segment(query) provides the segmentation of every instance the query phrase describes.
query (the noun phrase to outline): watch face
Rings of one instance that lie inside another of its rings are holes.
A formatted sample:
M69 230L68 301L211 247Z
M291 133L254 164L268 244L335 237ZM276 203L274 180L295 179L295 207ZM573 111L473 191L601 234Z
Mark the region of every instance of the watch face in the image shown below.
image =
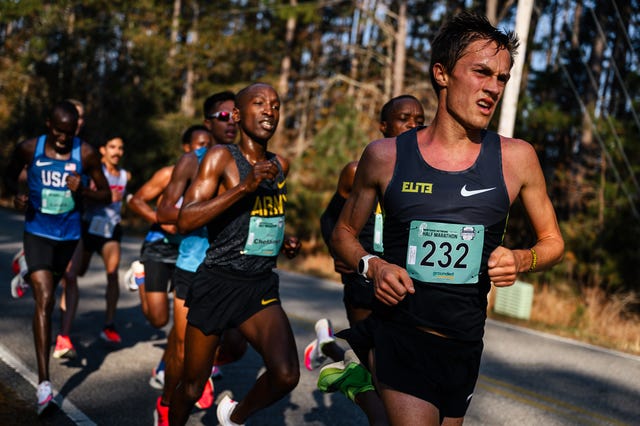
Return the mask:
M365 271L364 270L365 263L363 259L361 259L359 260L358 269L358 273L361 274Z

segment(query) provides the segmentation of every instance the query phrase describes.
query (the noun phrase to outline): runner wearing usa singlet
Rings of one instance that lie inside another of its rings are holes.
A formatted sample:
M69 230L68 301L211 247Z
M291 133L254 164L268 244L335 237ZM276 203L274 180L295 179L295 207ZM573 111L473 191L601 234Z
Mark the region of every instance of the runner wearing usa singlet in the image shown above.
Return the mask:
M70 159L66 160L57 160L49 157L43 152L47 135L42 135L37 140L33 158L27 169L27 182L29 189L29 202L25 216L24 234L25 244L25 256L30 272L51 267L55 279L59 280L69 261L81 236L81 216L79 199L67 186L66 179L73 171L81 176L83 172L80 151L81 139L73 137ZM39 249L42 238L59 242L55 244L47 243L52 251L45 251Z
M32 162L27 168L27 182L29 189L29 203L25 219L25 232L59 241L79 240L80 236L80 209L77 198L67 186L65 178L73 172L83 175L80 153L81 139L73 137L70 160L58 160L48 157L44 152L46 135L42 135L38 138Z
M26 211L23 244L28 271L25 278L32 288L35 305L33 320L33 330L38 372L38 415L47 412L53 400L52 386L49 380L49 358L51 347L51 316L55 302L56 288L81 236L80 207L84 199L107 204L110 199L108 184L100 167L100 160L94 148L75 136L78 123L78 112L73 104L63 100L54 105L46 121L48 134L20 142L15 148L4 176L4 182L8 192L15 195L14 203L17 208ZM28 189L26 193L18 186L19 176L27 167L27 181ZM91 190L82 183L91 179L95 182L95 190Z

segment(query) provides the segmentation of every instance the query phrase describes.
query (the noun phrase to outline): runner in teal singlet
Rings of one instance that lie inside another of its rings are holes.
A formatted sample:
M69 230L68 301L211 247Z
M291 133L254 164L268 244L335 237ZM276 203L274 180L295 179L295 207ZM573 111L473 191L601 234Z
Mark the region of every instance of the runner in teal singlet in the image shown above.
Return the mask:
M372 356L380 392L391 424L462 425L478 377L488 293L491 285L508 286L514 283L519 273L549 268L562 259L564 244L535 150L524 140L501 136L486 129L502 95L509 76L518 42L514 33L505 33L492 26L485 17L463 12L445 23L431 45L431 80L438 98L438 107L431 125L405 133L401 136L374 141L366 147L358 166L352 193L346 203L332 236L332 247L345 263L373 282L377 299L389 307L383 312L375 312L345 335L353 347L360 344L361 357ZM508 249L501 244L510 205L517 197L521 199L535 231L536 243L530 249ZM383 257L372 256L359 244L358 235L379 195L385 216Z

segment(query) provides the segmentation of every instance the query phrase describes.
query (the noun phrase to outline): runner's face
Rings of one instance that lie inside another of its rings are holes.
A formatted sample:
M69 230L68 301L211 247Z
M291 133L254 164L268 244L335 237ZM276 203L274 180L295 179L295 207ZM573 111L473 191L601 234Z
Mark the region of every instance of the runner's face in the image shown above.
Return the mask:
M124 141L120 138L115 138L108 141L104 146L100 147L100 151L102 158L103 163L116 167L119 163L123 155L124 151Z
M237 126L231 117L234 106L234 101L228 100L217 105L211 113L224 112L228 112L226 122L222 117L206 119L205 124L210 130L213 136L214 143L219 144L230 144L234 142L237 134Z
M420 103L412 99L403 99L394 103L393 108L390 113L387 121L381 123L380 129L385 137L394 137L406 131L419 126L424 125L425 121L424 112Z
M203 130L197 130L199 131L194 131L191 137L191 144L190 142L191 151L194 151L200 148L205 147L209 148L213 143L212 135L208 132Z
M267 85L256 85L251 90L244 98L243 105L240 105L240 110L234 108L234 119L239 122L244 131L254 139L266 141L274 134L279 121L280 100L277 94L273 88Z
M469 45L450 73L446 75L446 110L466 128L477 129L483 129L487 127L495 111L510 76L511 59L508 51L504 49L496 50L496 43L484 40L477 40Z
M73 139L76 133L77 123L71 116L56 114L53 119L47 120L47 126L49 130L49 135L48 139L52 142L55 149L57 151L65 152L71 149Z

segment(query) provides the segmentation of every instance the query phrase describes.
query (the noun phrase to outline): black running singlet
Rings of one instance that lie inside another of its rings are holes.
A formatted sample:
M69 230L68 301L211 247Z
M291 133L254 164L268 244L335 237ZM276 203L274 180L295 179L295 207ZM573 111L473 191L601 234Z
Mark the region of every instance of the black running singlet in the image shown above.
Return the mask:
M384 257L387 261L405 267L414 281L416 294L407 296L390 314L393 321L409 325L427 327L451 337L466 340L477 340L482 338L486 315L487 297L490 285L487 273L487 263L490 253L502 242L510 206L510 202L502 171L502 156L499 136L492 132L484 131L479 156L471 167L463 171L449 172L433 168L423 158L417 143L416 134L420 127L396 137L397 154L394 174L384 194L383 205L385 213L384 236Z
M234 272L245 272L255 276L274 269L283 240L286 197L287 190L282 167L275 154L267 152L267 159L275 161L279 172L274 181L262 181L256 191L234 204L207 225L210 245L203 263L209 268L215 267ZM244 180L252 168L251 164L245 159L237 145L232 144L225 146L232 154L238 168L240 181Z

